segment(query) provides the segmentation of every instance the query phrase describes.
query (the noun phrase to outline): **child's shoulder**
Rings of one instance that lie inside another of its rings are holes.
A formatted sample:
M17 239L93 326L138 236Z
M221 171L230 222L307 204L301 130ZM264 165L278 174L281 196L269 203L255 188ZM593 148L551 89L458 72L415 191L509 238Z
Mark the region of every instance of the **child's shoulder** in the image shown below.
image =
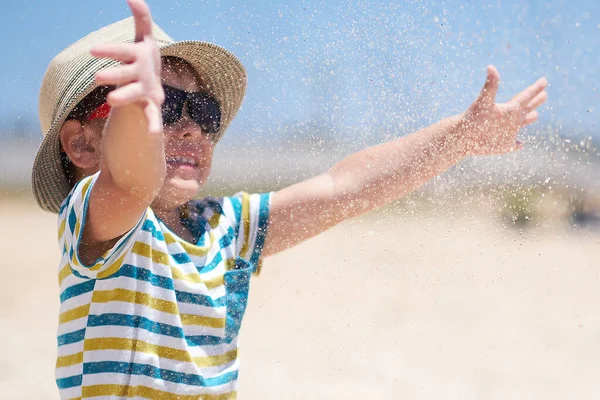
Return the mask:
M100 172L94 174L83 178L76 183L61 204L58 215L60 216L64 216L65 212L68 208L72 209L77 205L81 206L84 205L86 199L92 187Z

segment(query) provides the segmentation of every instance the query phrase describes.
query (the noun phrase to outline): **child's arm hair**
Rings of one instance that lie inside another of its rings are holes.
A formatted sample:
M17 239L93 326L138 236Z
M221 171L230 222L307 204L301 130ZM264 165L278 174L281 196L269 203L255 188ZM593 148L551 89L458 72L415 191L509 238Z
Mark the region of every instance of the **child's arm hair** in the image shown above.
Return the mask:
M152 25L150 12L143 0L127 0L135 18L136 44L113 44L98 46L91 51L94 56L112 58L125 64L99 72L96 77L100 85L117 85L117 89L109 93L107 101L113 107L103 132L101 170L90 195L89 206L84 233L84 241L95 243L107 242L122 235L135 226L157 194L164 181L166 168L164 154L163 131L160 113L164 96L160 79L161 68L159 51L152 35Z
M475 155L502 154L521 148L521 143L515 139L519 130L537 120L537 108L548 98L545 89L547 82L542 78L505 104L495 104L495 97L499 82L499 75L495 67L489 65L487 81L479 96L465 113L451 117L403 138L366 149L352 155L338 163L326 173L274 193L271 202L268 233L262 255L270 255L308 239L346 219L354 217L383 206L406 195L468 156Z

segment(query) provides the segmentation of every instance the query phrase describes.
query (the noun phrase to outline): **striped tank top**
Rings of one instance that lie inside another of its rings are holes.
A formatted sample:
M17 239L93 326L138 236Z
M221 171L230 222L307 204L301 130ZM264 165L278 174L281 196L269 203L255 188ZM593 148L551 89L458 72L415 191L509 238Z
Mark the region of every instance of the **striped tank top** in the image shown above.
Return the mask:
M138 224L92 265L84 265L80 260L77 251L85 220L89 195L97 174L79 181L62 205L58 220L58 238L62 256L59 269L60 305L56 381L62 399L108 398L189 399L226 399L235 398L239 364L238 353L238 333L247 302L250 276L257 272L268 220L270 195L240 193L231 197L206 199L190 202L183 222L200 238L194 245L176 236L149 208Z

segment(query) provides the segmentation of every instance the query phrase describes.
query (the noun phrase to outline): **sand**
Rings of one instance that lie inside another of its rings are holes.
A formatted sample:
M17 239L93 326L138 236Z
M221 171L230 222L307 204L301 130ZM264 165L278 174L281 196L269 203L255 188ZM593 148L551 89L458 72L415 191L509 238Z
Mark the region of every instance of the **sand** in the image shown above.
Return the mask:
M265 259L261 276L252 283L249 306L242 330L239 399L561 399L600 398L600 234L556 224L523 231L505 228L491 216L431 210L424 215L407 216L403 213L381 213L345 223L293 249ZM58 305L57 266L59 255L55 239L55 216L37 210L29 200L0 199L2 231L0 267L4 273L0 285L0 399L58 399L53 378Z

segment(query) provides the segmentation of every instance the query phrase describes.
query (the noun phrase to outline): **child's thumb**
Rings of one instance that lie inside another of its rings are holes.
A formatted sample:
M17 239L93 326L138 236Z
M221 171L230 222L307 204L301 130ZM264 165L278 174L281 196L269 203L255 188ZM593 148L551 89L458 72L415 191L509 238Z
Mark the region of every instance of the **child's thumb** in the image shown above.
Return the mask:
M496 95L498 90L500 79L499 73L495 66L489 65L487 68L487 78L483 88L482 89L478 100L482 105L486 106L490 106L494 104Z

